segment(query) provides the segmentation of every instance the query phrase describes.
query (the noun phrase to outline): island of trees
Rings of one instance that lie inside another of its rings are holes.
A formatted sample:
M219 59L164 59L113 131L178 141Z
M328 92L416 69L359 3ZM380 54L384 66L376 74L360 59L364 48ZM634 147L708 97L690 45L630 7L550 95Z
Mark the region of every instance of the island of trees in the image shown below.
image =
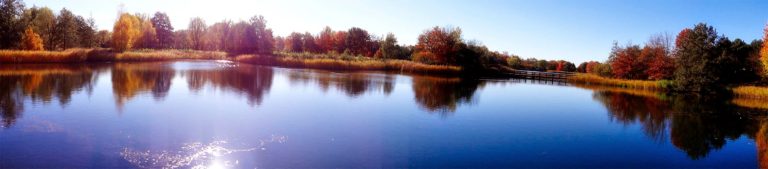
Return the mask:
M460 27L435 27L427 29L420 35L415 45L400 45L394 33L378 36L356 26L345 30L333 30L328 26L317 33L303 32L294 32L286 36L274 36L264 16L256 15L246 20L226 20L210 23L200 18L192 18L185 28L175 28L166 13L158 12L151 14L131 14L121 10L111 30L97 30L93 19L79 16L64 8L57 12L45 7L27 7L19 0L0 0L0 63L100 62L105 61L151 61L181 59L225 59L256 64L295 67L347 70L379 70L415 73L456 74L467 76L483 76L504 74L512 70L581 72L569 78L572 83L595 84L629 88L700 93L719 93L723 91L733 91L738 95L768 98L768 88L763 87L768 79L768 46L763 43L768 37L768 26L763 40L754 40L748 43L740 39L731 40L723 35L719 35L713 27L703 23L681 30L675 38L665 34L654 35L643 45L615 43L608 60L603 62L592 61L576 64L563 60L542 60L534 58L523 59L519 56L503 52L493 51L476 41L464 40Z

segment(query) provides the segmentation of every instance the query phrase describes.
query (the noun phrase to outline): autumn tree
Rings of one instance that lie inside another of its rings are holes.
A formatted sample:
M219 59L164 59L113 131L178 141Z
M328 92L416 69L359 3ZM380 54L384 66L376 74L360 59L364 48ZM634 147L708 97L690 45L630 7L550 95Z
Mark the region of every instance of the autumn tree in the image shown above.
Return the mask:
M333 34L333 45L335 49L336 52L340 53L345 52L345 51L347 48L346 44L347 32L345 31L338 31ZM287 39L286 40L287 42Z
M111 46L111 36L112 38L111 32L110 32L107 30L101 30L97 32L95 36L95 43L96 43L98 47L105 48Z
M215 23L208 28L205 35L205 39L208 41L206 49L211 50L219 51L227 49L229 44L233 44L227 38L227 34L230 33L231 25L231 21L226 20L219 22Z
M278 36L273 39L275 39L274 42L274 47L276 51L284 51L285 49L285 39L283 37L279 36Z
M170 48L173 44L173 36L174 38L173 33L174 29L170 22L169 18L166 13L160 12L156 12L152 18L151 21L153 26L154 26L157 39L157 44L156 48L165 49Z
M577 72L582 73L586 73L586 69L588 62L584 62L580 63L577 67Z
M458 28L447 28L435 27L425 31L418 37L418 41L415 47L414 60L421 62L436 64L456 64L456 59L462 42L461 35L461 30Z
M303 34L296 32L294 32L285 38L285 50L291 52L303 52L303 42L302 37L303 39Z
M515 69L524 69L523 65L523 61L522 60L519 56L513 55L514 56L510 56L507 60L507 65L512 68Z
M647 68L646 73L649 79L653 80L672 79L675 68L674 59L672 53L672 48L671 39L669 35L665 34L659 34L651 37L649 41L645 45L641 53L641 58L645 58L650 61Z
M44 50L43 44L42 40L38 34L34 32L32 28L30 27L25 30L25 32L22 37L21 49L24 50Z
M768 24L766 24L766 26L764 29L764 33L763 42L762 46L760 50L760 59L762 64L763 76L767 78L768 78Z
M203 50L205 45L204 36L206 32L207 27L205 22L202 18L198 17L194 17L190 22L187 31L188 29L188 34L189 38L191 41L192 48L196 50Z
M266 27L267 22L262 15L257 15L250 18L249 22L250 26L250 30L253 30L254 36L253 40L254 40L255 49L251 51L259 54L271 54L274 49L274 45L273 32L272 30Z
M647 75L645 73L648 67L648 58L645 58L641 55L642 51L639 45L628 44L624 46L620 46L616 43L614 43L608 62L611 66L613 74L615 78L630 79L647 79Z
M22 19L26 24L30 28L39 35L43 42L43 46L49 47L53 46L53 31L56 18L51 9L46 7L32 7L31 9L25 10Z
M302 36L301 40L302 42L302 51L307 52L313 53L317 53L320 52L320 47L314 42L316 42L314 37L311 33L307 32L305 32Z
M118 20L113 27L112 40L113 49L119 51L123 51L131 49L139 37L141 33L139 27L140 22L138 18L128 13L124 13L120 15Z
M24 8L23 2L16 0L0 0L0 49L8 49L17 47L18 42L21 38L21 33L24 28L20 22L20 17Z
M136 48L156 48L157 42L158 42L156 30L151 21L147 20L146 20L142 22L140 30L139 39L138 37Z
M173 36L174 42L173 48L180 49L190 49L192 48L191 41L188 34L188 30L176 30L178 31L174 31L174 38Z
M349 50L350 54L355 55L361 55L372 56L373 52L369 49L372 42L370 34L367 31L357 27L352 27L347 31L345 41L345 45L347 50Z
M330 27L326 26L319 34L317 39L316 40L318 45L322 52L329 52L334 50L334 38L333 40L334 33Z

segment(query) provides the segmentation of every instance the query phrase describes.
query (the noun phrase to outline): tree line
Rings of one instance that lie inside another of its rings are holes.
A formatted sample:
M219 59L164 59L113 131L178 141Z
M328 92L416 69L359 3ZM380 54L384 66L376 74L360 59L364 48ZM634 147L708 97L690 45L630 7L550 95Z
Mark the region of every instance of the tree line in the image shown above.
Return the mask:
M477 41L464 39L460 27L434 27L424 30L418 37L416 45L400 45L395 35L391 33L381 36L375 35L362 28L354 27L344 30L336 30L326 27L317 33L303 32L294 32L284 37L274 35L263 16L255 15L247 20L223 20L209 25L201 17L192 18L185 29L174 29L168 16L162 12L157 12L153 15L120 13L111 31L105 30L97 31L92 18L86 19L65 9L55 13L47 7L25 8L20 0L0 0L0 49L47 50L62 50L70 48L87 48L96 47L111 48L117 52L139 49L182 49L216 51L224 51L232 55L243 54L254 54L271 55L283 52L320 54L373 58L381 60L398 59L438 65L455 65L469 71L516 69L544 71L576 71L614 78L640 80L666 80L674 82L676 91L715 91L742 84L764 84L768 75L768 47L762 43L768 39L768 26L763 40L755 40L749 43L739 39L731 40L724 35L719 35L713 27L703 23L684 29L674 38L666 34L654 35L643 45L629 43L622 45L614 43L608 60L603 63L595 61L584 62L578 65L562 60L542 60L534 58L523 59L519 56L505 52L492 51Z
M71 48L88 48L95 47L102 43L107 38L103 36L103 32L97 32L93 18L86 18L74 14L65 8L61 9L58 13L54 13L50 8L44 7L37 7L25 8L24 4L20 1L14 0L0 0L0 49L46 50L59 50Z
M606 64L594 61L581 63L577 68L578 72L591 73L606 77L637 80L667 80L672 81L674 85L673 90L682 91L705 92L715 92L739 85L763 85L768 77L768 45L763 44L768 38L768 24L765 28L763 40L757 39L748 43L738 38L733 40L724 35L719 35L713 27L704 23L700 23L691 28L686 28L680 31L673 41L670 35L662 34L654 35L642 46L629 43L625 45L614 44Z
M192 18L186 28L175 30L167 14L158 11L153 15L119 12L118 18L110 31L106 30L97 31L92 18L88 19L73 14L64 8L57 14L45 7L25 8L21 0L1 0L0 13L0 28L2 43L0 49L47 50L63 50L71 48L90 48L94 47L111 48L117 52L138 49L184 49L218 51L225 51L231 54L270 54L278 52L322 53L366 57L378 59L396 59L409 60L431 64L461 66L468 70L478 70L494 67L511 66L517 69L575 71L575 64L562 60L544 61L533 58L524 60L517 56L502 52L492 51L477 41L468 41L463 39L461 29L457 27L435 27L425 30L418 38L418 43L414 45L400 45L394 34L390 33L380 37L372 34L364 29L355 27L345 30L333 30L328 26L318 33L294 32L284 37L280 36L274 37L271 29L267 28L267 22L263 16L256 15L245 21L224 20L209 25L201 18Z

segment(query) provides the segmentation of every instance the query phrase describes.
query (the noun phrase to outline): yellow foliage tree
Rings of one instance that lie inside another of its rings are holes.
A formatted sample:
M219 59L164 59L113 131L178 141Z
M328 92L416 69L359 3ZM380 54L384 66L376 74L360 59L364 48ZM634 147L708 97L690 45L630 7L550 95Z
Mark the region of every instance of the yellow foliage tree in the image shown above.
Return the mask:
M40 50L44 50L43 42L40 36L36 33L35 33L31 27L28 27L25 31L22 38L22 42L21 46L22 50L34 50L38 51Z
M141 33L140 28L140 22L138 17L132 15L127 13L123 13L115 24L113 29L112 40L113 49L117 51L123 51L131 49L135 43L139 38Z
M760 51L761 59L763 66L764 77L768 77L768 24L766 24L766 26L764 30L764 34L762 47Z

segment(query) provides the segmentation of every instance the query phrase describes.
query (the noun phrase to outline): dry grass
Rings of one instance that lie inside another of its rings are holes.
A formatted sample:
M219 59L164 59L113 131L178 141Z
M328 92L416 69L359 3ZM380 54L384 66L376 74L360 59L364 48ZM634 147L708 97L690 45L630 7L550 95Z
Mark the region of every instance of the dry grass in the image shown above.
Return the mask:
M117 53L113 52L109 49L89 49L75 48L62 51L33 51L11 50L0 50L0 63L67 63L90 62L123 61L158 61L184 59L225 59L227 55L225 52L197 51L191 50L143 50L129 51L121 53Z
M589 85L577 83L576 84L572 84L576 87L587 89L595 91L604 91L618 93L622 93L637 96L650 97L662 100L666 99L667 97L666 93L660 92L661 91L649 90L641 90L628 88L599 85Z
M69 49L62 51L32 51L10 50L0 50L0 63L63 63L84 62L90 59L96 59L93 57L111 57L107 55L102 56L96 54L106 53L110 53L105 49Z
M735 97L731 102L736 105L738 106L752 108L764 109L768 109L768 100L764 99L747 98L741 97Z
M395 71L403 73L440 74L457 74L461 72L461 68L457 66L431 65L404 60L381 60L362 57L333 57L326 55L321 55L315 56L304 54L297 54L293 55L270 56L264 55L240 55L235 58L235 61L263 65L278 66L300 68L307 68L331 70L368 70L391 71Z
M207 51L183 50L137 50L135 51L129 51L121 53L116 54L115 61L129 61L133 62L150 61L164 61L168 60L191 59L208 60L227 59L227 52Z
M575 75L568 78L568 81L572 83L577 83L589 85L596 85L617 87L634 89L651 90L665 90L668 86L669 81L655 81L637 80L633 80L617 79L601 77L596 75L579 73Z
M767 99L768 99L768 86L763 87L759 86L740 86L732 89L734 95L738 97L745 98Z

